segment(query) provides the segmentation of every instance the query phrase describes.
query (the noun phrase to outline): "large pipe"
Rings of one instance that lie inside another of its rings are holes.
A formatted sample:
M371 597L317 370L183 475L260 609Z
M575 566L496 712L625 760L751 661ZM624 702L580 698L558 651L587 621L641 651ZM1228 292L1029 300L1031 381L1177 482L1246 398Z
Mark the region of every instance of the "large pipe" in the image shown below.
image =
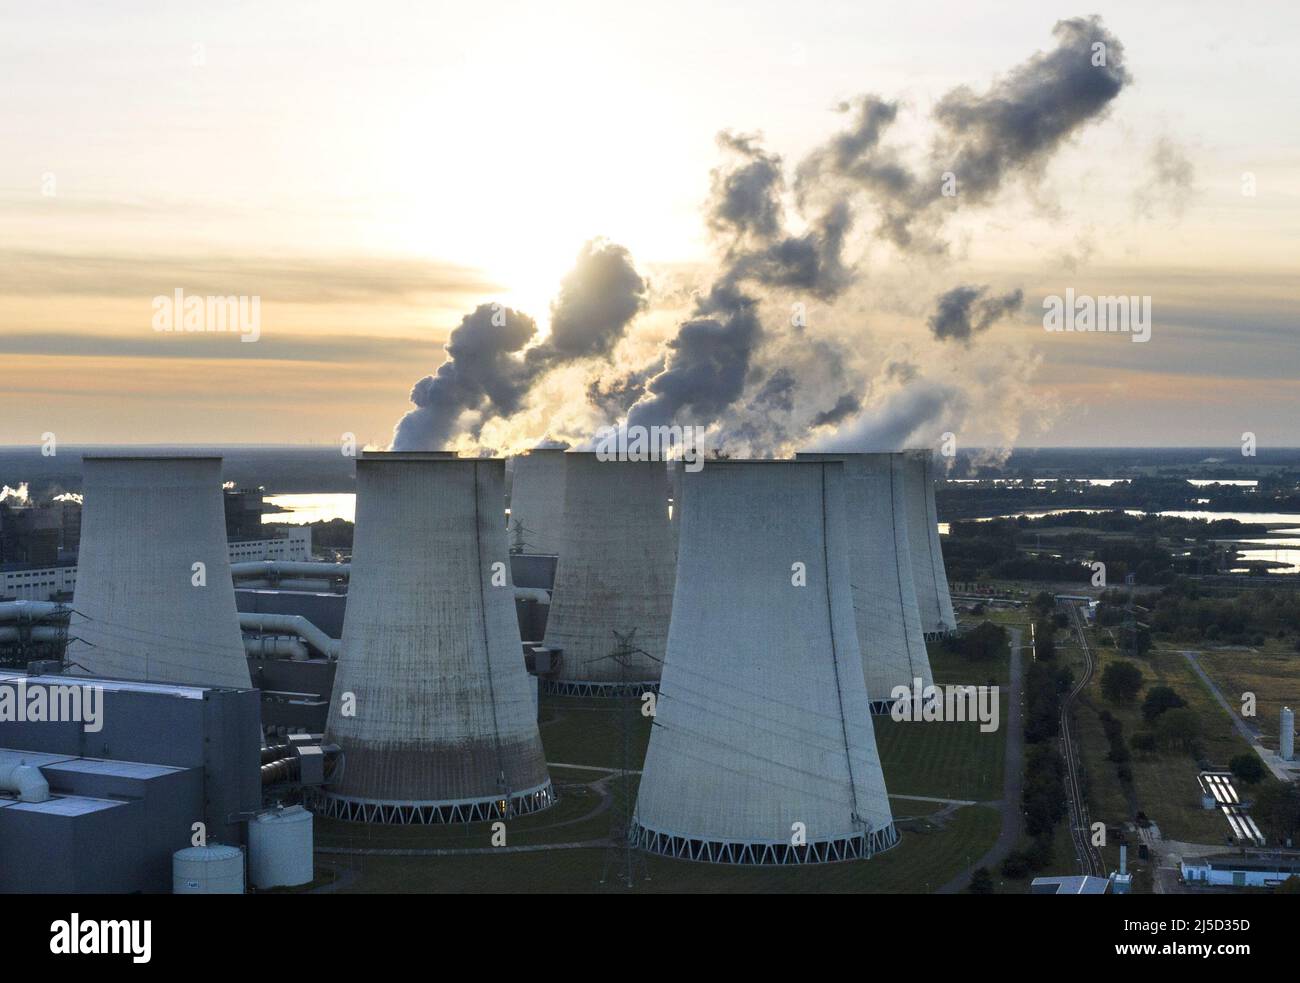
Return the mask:
M37 626L27 629L27 636L31 642L43 642L56 643L66 639L67 633L63 627ZM0 643L15 643L23 639L24 631L17 627L7 626L0 628Z
M251 561L231 563L231 572L235 580L253 577L275 578L287 575L304 577L331 578L346 578L350 576L350 564L342 563L269 560L271 561Z
M310 654L306 645L297 638L269 636L246 637L244 639L245 653L251 657L289 658L294 661L306 661Z
M337 658L340 646L340 640L331 638L323 631L304 617L299 615L269 614L250 612L240 612L238 616L241 629L276 633L293 634L299 636L313 649L330 658Z
M0 621L29 621L54 616L71 614L71 608L66 605L54 602L48 602L24 600L0 602Z
M21 752L0 750L0 790L16 793L22 802L38 803L50 800L49 785L39 768L28 763Z

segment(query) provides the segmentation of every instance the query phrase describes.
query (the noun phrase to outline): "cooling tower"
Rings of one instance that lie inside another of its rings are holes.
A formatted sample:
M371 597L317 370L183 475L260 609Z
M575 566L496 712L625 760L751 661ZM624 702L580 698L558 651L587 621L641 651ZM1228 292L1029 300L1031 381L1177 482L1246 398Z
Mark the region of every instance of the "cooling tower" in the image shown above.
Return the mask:
M220 457L83 457L83 513L73 617L66 657L92 675L141 681L248 688L251 682L237 613L226 539Z
M851 583L858 638L864 669L865 681L873 712L887 712L892 703L891 692L899 685L911 691L915 680L920 678L922 689L933 684L914 584L907 517L903 506L906 498L902 454L874 453L870 454L798 454L800 460L841 460L845 471L846 524L849 544Z
M699 473L685 473L679 560L672 620L657 707L630 836L643 849L673 857L720 863L755 864L816 863L867 857L897 842L874 737L854 619L845 524L844 465L834 461L758 462L709 461Z
M510 545L512 550L528 553L555 554L559 552L563 515L565 481L564 477L565 453L563 449L537 448L514 459L514 478L511 496Z
M661 669L673 595L675 545L668 521L666 469L662 461L602 461L594 453L565 453L565 485L563 534L543 646L561 650L559 671L547 681L547 691L567 695L610 695L626 690L638 692L657 684ZM616 659L622 636L630 651Z
M343 775L327 790L323 805L327 815L354 821L415 824L478 821L537 811L554 803L528 686L514 606L505 533L500 523L504 468L500 460L368 454L357 461L357 506L349 597L326 733L343 749Z
M911 564L925 639L942 637L956 630L956 620L952 605L941 548L935 497L935 476L932 456L928 450L911 450L902 452L906 511L911 551Z

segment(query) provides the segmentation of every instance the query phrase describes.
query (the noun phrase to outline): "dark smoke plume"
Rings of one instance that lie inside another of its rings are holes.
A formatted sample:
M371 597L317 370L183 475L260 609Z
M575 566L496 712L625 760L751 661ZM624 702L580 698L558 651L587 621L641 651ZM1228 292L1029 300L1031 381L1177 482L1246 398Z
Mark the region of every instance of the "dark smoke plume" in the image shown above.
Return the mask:
M987 330L999 319L1019 309L1023 301L1023 291L1018 289L1001 296L986 297L988 286L958 286L937 297L936 312L929 318L928 326L938 340L951 339L968 343L974 334Z
M476 438L487 418L513 415L522 407L530 389L548 370L585 358L607 356L645 305L646 283L633 266L630 254L623 247L597 239L585 244L573 269L562 281L560 293L552 307L551 334L543 341L528 348L538 332L533 318L497 304L482 304L453 331L445 347L446 359L434 375L420 379L409 395L416 408L408 412L396 426L392 446L396 450L441 450L464 431Z

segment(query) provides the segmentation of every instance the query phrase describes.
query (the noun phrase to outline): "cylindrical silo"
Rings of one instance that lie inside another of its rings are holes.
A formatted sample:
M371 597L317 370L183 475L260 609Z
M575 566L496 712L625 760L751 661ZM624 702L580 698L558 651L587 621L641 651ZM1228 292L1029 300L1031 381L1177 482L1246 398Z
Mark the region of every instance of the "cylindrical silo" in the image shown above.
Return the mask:
M244 852L236 846L216 844L206 846L193 846L176 851L173 855L173 894L244 894Z
M548 691L572 695L598 695L653 687L659 679L671 612L674 577L674 538L668 524L666 467L662 461L601 460L595 453L567 452L565 456L565 508L560 552L543 645L561 651L559 671L547 681Z
M310 812L297 805L286 808L278 808L259 814L249 822L249 880L255 888L264 890L279 887L299 886L310 882L314 879L313 832L313 818Z
M927 639L945 636L956 630L956 619L951 600L939 536L935 492L935 475L932 455L926 450L909 450L902 453L906 511L911 552L911 562L924 635Z
M563 518L565 450L553 448L536 448L513 459L514 476L510 504L510 544L513 551L528 553L555 554L559 552Z
M1293 709L1283 706L1280 717L1279 754L1284 760L1291 761L1294 755L1295 719Z
M325 813L346 820L392 823L427 823L479 821L544 809L554 802L529 690L515 611L505 531L501 523L503 461L372 454L358 460L356 521L349 596L327 728L328 738L342 747L342 769L324 794Z
M854 616L846 529L843 464L835 461L710 461L698 472L685 474L679 558L672 620L656 715L641 779L631 836L645 850L683 859L738 864L817 863L866 857L897 842L870 718Z
M923 689L933 684L913 576L908 524L904 507L906 495L902 455L888 453L800 454L799 460L841 460L845 466L846 529L849 538L851 581L859 645L862 655L866 685L873 712L888 712L894 688L902 686L910 693L917 679Z
M237 613L226 539L220 457L87 456L83 460L83 512L77 576L67 657L93 675L136 680L212 686L250 687L250 677Z

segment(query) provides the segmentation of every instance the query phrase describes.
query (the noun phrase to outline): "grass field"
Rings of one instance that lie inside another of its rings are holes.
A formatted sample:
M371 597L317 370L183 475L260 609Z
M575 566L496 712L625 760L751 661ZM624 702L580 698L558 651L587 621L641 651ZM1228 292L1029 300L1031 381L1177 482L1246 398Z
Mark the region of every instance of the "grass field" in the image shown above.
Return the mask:
M639 770L649 736L649 720L638 713L627 714L613 701L542 698L541 733L553 779L562 797L550 811L509 821L505 851L493 847L491 824L438 827L362 825L317 818L317 847L350 851L393 850L482 850L491 852L455 855L387 855L380 853L319 853L317 881L346 892L563 892L626 891L613 879L601 885L613 815L610 808L627 731L631 768ZM637 892L779 892L926 893L942 885L984 853L995 841L1001 820L997 809L981 805L952 809L936 803L902 798L891 800L896 817L912 817L900 823L901 843L869 861L787 868L740 868L646 857L650 880L637 884ZM887 783L892 793L983 800L1000 797L1005 731L980 734L978 724L908 723L876 718L876 733ZM977 669L939 652L933 660L938 681L977 682L1006 677L1005 659ZM556 844L585 844L575 848L556 848ZM634 793L637 776L629 778Z
M1217 703L1178 652L1155 649L1134 660L1144 674L1144 688L1132 705L1115 705L1104 699L1100 686L1101 674L1107 664L1125 657L1113 648L1093 648L1099 666L1079 708L1078 719L1090 792L1090 807L1096 820L1118 823L1134 819L1116 774L1116 765L1106 759L1108 747L1097 714L1106 709L1123 723L1125 740L1148 728L1140 713L1140 702L1149 688L1158 685L1170 686L1187 701L1201 723L1203 756L1210 762L1222 766L1235 755L1251 751ZM1197 776L1201 767L1190 752L1163 750L1152 753L1133 752L1131 764L1137 807L1157 824L1165 838L1204 843L1221 843L1229 829L1219 812L1202 810Z
M1300 653L1278 646L1266 647L1261 651L1201 650L1198 657L1200 664L1220 688L1227 700L1240 708L1242 694L1254 693L1256 702L1256 716L1254 721L1261 729L1261 741L1276 751L1280 709L1284 706L1297 707L1300 703Z
M996 809L972 806L947 817L942 827L905 833L898 846L867 861L803 867L754 869L646 858L649 880L637 883L635 893L763 893L768 892L929 893L983 853L995 837L1000 820ZM347 892L454 893L627 892L615 879L600 884L607 853L600 847L493 856L410 857L329 855L323 858L322 879L340 878L339 889Z

